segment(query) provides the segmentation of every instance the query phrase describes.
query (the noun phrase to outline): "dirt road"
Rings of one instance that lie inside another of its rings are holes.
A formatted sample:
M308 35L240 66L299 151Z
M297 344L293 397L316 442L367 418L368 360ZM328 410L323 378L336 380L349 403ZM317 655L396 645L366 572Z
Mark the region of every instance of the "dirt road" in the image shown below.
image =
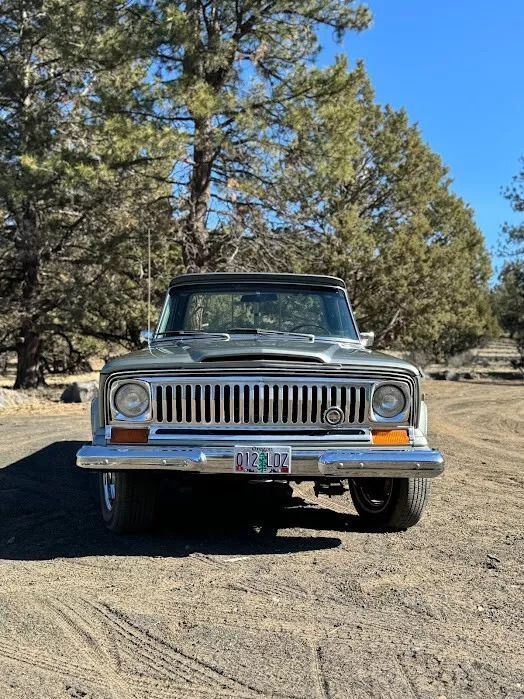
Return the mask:
M257 697L312 699L406 697L524 697L524 386L428 382L432 439L447 457L447 472L434 482L430 507L421 524L405 533L384 534L361 531L350 504L340 499L315 501L309 486L295 487L292 497L271 486L252 487L242 500L224 493L164 492L163 518L154 536L120 539L103 529L93 495L92 476L73 468L75 450L87 436L87 414L0 417L0 489L0 695L1 699L87 697L91 699Z

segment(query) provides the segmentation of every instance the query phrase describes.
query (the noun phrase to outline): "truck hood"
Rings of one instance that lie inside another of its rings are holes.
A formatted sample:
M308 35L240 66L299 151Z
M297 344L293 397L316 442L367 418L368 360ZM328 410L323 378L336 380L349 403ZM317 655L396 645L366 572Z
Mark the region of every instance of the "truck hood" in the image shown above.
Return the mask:
M245 368L252 371L258 367L267 368L273 366L281 370L287 366L295 370L299 367L320 369L324 366L331 369L352 367L388 370L400 370L420 377L420 372L416 366L406 361L381 352L372 351L357 344L331 340L317 339L312 343L306 340L261 336L226 340L214 338L204 339L188 339L157 342L148 347L114 359L107 363L102 370L102 374L126 371L170 370L177 369L206 368L210 370L224 368Z

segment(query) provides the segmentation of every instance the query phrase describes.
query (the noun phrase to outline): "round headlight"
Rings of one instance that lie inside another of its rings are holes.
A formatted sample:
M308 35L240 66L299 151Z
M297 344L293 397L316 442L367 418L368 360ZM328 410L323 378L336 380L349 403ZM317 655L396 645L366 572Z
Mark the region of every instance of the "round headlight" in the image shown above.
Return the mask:
M391 418L403 412L406 406L406 399L403 391L396 386L385 384L376 389L373 395L373 411L383 418Z
M114 398L114 404L118 412L124 416L129 418L138 417L147 411L149 407L149 395L147 390L143 385L135 383L129 383L123 385L117 389Z

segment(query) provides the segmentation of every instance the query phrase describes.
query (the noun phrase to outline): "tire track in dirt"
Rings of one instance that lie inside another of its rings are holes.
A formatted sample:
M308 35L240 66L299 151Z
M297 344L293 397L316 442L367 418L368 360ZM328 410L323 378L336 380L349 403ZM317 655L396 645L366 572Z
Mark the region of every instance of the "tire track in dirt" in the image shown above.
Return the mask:
M49 656L46 652L40 651L15 641L9 642L0 638L0 656L15 663L20 663L30 667L39 669L50 675L60 676L81 681L91 685L95 685L100 684L98 675L89 668L79 665L68 659L66 668L61 665L61 661Z
M310 646L312 658L312 677L313 677L317 687L317 696L321 699L330 699L330 696L328 684L322 668L322 660L321 649L315 637L309 636L308 638L308 642Z
M234 696L245 699L250 699L255 696L260 696L260 692L254 687L245 684L233 677L226 676L218 669L196 658L186 654L165 640L140 627L126 616L124 612L112 608L104 603L94 602L89 605L104 619L104 623L115 631L119 638L128 648L132 648L132 655L137 657L149 664L150 668L169 678L183 679L190 686L194 684L199 691L209 691L217 696L224 691L234 692ZM285 696L278 693L274 696Z
M57 621L59 626L78 649L82 653L91 659L95 672L97 668L103 668L103 672L98 671L99 681L103 684L108 684L116 699L124 699L130 696L136 696L131 694L129 685L122 674L120 660L116 649L111 645L102 644L100 638L95 635L90 621L85 619L74 606L62 599L48 599L43 602Z
M259 692L223 675L194 658L186 656L130 621L122 612L112 609L105 604L86 600L74 604L55 599L46 601L48 608L58 617L60 626L76 645L92 657L101 674L95 683L91 677L91 683L108 684L117 699L148 697L155 699L165 699L175 692L177 697L185 693L192 697L198 694L208 697L234 696L240 699L251 699L259 696ZM89 679L84 676L74 677L85 682Z
M311 600L311 595L301 587L290 585L282 581L274 581L265 575L264 577L242 577L239 581L229 583L228 588L246 593L265 596L273 598L276 597L280 598L285 597L294 600L298 599Z

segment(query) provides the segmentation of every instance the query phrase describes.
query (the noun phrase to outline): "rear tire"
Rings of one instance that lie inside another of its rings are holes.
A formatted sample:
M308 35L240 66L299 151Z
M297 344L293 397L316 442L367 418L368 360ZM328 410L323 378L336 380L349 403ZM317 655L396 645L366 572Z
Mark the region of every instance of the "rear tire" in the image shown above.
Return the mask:
M430 481L425 478L400 478L396 479L376 478L357 478L349 480L350 492L354 506L361 518L368 524L374 527L395 530L404 530L417 524L421 517L429 498L430 488Z
M129 472L105 472L99 474L99 485L102 514L106 526L112 531L118 534L141 533L151 529L153 522L157 492L156 480L148 474Z

